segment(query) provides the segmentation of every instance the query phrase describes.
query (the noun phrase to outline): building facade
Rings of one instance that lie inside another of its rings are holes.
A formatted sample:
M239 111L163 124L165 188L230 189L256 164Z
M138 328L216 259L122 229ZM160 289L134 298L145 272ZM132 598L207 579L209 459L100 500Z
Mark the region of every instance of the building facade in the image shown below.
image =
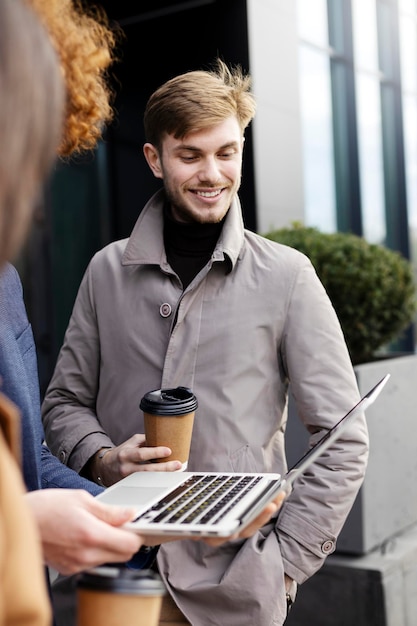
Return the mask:
M47 384L64 334L78 286L87 263L96 250L112 240L128 236L140 210L158 184L149 171L142 154L143 135L142 114L148 96L160 83L180 72L205 67L218 55L228 62L240 65L251 72L258 110L245 142L244 170L241 194L246 227L261 233L299 221L326 232L347 231L397 250L417 266L417 0L194 0L176 2L165 0L141 0L139 9L121 0L103 0L103 7L125 32L118 60L115 65L116 117L95 154L57 166L42 206L36 212L31 237L19 263L28 308L37 341L42 389ZM414 350L413 332L409 332L404 349Z

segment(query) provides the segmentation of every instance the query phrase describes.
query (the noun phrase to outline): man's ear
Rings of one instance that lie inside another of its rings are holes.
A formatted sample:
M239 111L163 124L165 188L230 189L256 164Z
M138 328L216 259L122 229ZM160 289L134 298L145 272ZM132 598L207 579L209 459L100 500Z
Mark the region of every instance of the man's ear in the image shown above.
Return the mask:
M159 154L157 150L153 144L149 143L145 143L143 147L143 152L146 160L152 172L156 178L163 178L162 170L160 160Z

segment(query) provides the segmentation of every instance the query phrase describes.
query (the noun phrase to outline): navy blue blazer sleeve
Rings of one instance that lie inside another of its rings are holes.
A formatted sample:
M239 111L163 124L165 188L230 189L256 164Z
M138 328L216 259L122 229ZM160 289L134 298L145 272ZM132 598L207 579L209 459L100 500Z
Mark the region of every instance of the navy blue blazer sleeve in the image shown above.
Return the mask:
M95 483L84 478L59 461L52 453L46 445L42 443L41 450L41 488L57 488L80 489L84 489L95 496L102 492L104 489Z
M43 443L44 435L40 411L40 399L36 349L31 326L27 317L20 278L15 268L8 264L0 273L0 389L20 408L22 420L21 424L23 471L26 486L29 491L47 487L74 488L86 489L93 495L100 493L102 488L82 477L59 461Z

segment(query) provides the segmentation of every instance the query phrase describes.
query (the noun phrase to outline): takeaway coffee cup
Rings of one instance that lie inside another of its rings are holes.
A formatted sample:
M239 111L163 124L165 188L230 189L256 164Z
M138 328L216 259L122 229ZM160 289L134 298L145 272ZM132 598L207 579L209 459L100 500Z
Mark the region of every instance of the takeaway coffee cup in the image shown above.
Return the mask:
M163 596L166 592L165 587L159 575L151 570L134 570L109 566L102 566L82 573L77 581L77 626L91 626L95 624L102 626L157 626L159 622Z
M160 389L148 392L143 397L140 403L140 407L144 414L144 422L146 442L148 446L168 446L172 452L170 456L160 459L156 459L156 462L165 462L171 460L179 460L182 464L180 471L187 470L195 412L198 405L197 400L192 390L186 387L178 387L169 389Z

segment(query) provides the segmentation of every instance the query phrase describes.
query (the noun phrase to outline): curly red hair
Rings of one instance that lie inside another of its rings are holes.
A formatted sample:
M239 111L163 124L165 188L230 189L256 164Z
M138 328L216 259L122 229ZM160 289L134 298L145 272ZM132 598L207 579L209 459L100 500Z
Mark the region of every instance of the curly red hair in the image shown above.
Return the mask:
M27 0L36 11L50 35L54 46L58 54L65 80L67 94L63 137L58 152L59 156L65 157L94 148L101 137L106 124L112 120L114 113L112 106L113 93L108 81L108 70L114 59L113 54L117 41L117 31L111 29L106 14L98 7L86 9L79 0Z

